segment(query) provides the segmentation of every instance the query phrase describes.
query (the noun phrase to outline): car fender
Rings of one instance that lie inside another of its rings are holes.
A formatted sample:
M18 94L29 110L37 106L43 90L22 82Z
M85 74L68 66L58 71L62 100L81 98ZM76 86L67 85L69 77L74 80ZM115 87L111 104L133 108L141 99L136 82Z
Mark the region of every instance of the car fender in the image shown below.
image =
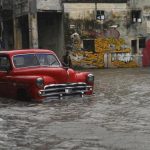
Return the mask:
M89 73L87 72L77 72L76 74L76 78L77 82L86 82L87 77Z
M42 76L43 80L44 78L44 83L45 85L52 84L56 83L56 81L53 77L49 76Z

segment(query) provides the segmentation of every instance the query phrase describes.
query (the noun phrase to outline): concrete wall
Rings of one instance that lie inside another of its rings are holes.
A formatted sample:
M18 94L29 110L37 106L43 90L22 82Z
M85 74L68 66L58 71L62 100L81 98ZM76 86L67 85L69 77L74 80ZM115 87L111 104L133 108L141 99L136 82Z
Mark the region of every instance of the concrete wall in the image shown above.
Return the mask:
M90 30L94 31L95 32L99 32L99 34L102 30L106 30L109 29L113 26L117 26L117 30L119 31L121 37L126 38L127 34L127 29L126 25L127 21L127 14L128 10L127 9L127 5L124 3L114 3L116 4L110 3L69 3L64 3L64 10L65 14L68 14L68 20L72 20L70 21L72 22L68 21L68 23L72 26L76 25L75 26L76 30L80 30L80 32L84 33L85 27L87 22L90 22L89 28L88 28L86 32L87 32ZM105 19L101 21L97 20L96 19L96 10L103 10L105 13ZM80 24L79 22L80 19ZM67 23L67 21L65 22ZM82 24L81 22L82 20Z
M14 1L13 2L13 10L14 16L18 17L23 15L28 14L29 10L29 0L16 0Z
M37 0L37 9L40 10L49 10L62 11L61 2L61 0Z
M148 6L148 5L150 1L148 0L130 0L129 3L132 8L143 8L144 6Z
M3 9L8 10L12 10L13 2L12 0L0 0L0 5L2 5Z

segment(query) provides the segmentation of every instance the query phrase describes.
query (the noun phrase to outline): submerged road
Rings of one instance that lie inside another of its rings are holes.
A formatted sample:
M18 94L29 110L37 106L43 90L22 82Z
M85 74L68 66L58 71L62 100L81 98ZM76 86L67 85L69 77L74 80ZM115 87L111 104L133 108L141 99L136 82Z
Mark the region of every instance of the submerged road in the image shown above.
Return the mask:
M95 74L95 95L91 97L77 98L58 100L54 100L47 103L41 103L21 102L14 100L0 98L0 150L150 150L150 68L133 68L131 69L115 69L93 70L89 70Z

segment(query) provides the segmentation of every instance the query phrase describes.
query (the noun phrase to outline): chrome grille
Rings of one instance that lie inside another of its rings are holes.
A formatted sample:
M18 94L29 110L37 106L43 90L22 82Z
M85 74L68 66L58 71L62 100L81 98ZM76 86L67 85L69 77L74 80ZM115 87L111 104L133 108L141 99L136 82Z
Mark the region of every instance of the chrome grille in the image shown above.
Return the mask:
M44 88L44 90L40 90L39 94L44 97L53 97L55 96L60 97L72 95L79 95L83 96L85 93L86 92L88 91L93 87L86 84L87 83L80 82L79 83L75 83L59 84L54 84L46 85Z

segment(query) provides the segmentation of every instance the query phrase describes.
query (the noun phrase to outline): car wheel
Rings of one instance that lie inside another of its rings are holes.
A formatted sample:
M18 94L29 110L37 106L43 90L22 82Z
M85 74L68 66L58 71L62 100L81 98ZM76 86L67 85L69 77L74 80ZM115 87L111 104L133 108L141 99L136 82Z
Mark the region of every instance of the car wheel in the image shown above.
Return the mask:
M30 99L30 98L26 90L24 89L18 89L17 92L17 99L23 101L29 101Z

